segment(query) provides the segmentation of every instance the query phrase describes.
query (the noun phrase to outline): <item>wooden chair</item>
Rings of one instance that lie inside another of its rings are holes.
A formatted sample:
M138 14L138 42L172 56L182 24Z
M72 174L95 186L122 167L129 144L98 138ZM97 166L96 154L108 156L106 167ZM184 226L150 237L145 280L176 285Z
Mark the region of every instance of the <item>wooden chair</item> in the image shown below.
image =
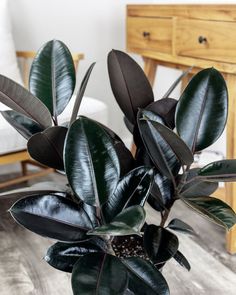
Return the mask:
M16 163L21 163L21 172L22 172L20 176L0 183L0 189L9 186L29 180L34 178L43 176L54 171L54 169L46 167L38 163L31 159L30 155L28 154L27 150L23 150L15 152L8 152L10 153L0 155L0 165L6 165ZM28 80L30 68L31 63L37 52L31 51L17 51L16 53L19 60L19 64L22 71L22 76L25 87L28 87ZM80 61L84 58L84 54L72 54L73 58L76 71ZM28 169L28 165L32 165L41 169L31 172Z

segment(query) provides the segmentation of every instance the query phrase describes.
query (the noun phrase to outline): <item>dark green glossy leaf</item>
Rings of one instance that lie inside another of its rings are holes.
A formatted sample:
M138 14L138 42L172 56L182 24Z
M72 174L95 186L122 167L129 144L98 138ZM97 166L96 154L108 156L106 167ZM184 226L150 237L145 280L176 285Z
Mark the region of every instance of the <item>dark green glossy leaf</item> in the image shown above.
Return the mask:
M122 141L118 142L113 143L117 156L119 160L120 168L120 177L122 177L130 171L135 168L136 164L132 155L130 151L125 145Z
M119 236L130 235L135 234L140 235L140 231L145 221L145 217L146 215L144 210L142 206L136 205L137 206L132 206L125 209L120 213L109 223L100 227L98 227L88 233L88 235L108 235Z
M203 179L204 180L216 182L227 182L236 181L236 160L234 159L232 160L224 160L213 162L207 165L200 169L198 173L199 177Z
M196 75L192 79L182 94L176 109L176 126L178 133L192 151L199 151L209 146L216 141L223 132L227 119L228 98L227 89L223 76L218 71L213 68L209 68L201 71Z
M160 190L156 183L154 181L151 192L148 198L148 202L150 206L154 209L158 211L162 211L165 210L165 206L163 201L162 198Z
M64 170L63 158L63 154L64 144L66 136L68 130L66 127L58 126L54 126L34 135L28 140L27 145L28 151L31 157L35 160L47 166L60 170Z
M5 120L21 134L24 138L28 140L33 134L43 131L43 128L36 122L26 116L19 113L11 110L6 110L8 111L1 111L1 113Z
M106 202L109 197L113 194L119 180L120 172L119 160L110 138L101 126L92 120L84 117L81 117L73 123L70 127L66 141L64 158L67 177L72 188L77 197L81 199L86 203L93 206L99 207Z
M27 188L14 190L12 193L12 191L1 194L0 195L1 200L4 199L18 199L25 198L29 196L31 196L46 195L51 194L63 197L67 197L68 196L67 192L63 191L52 190L48 189L40 189L42 190L35 189L32 187Z
M190 170L187 177L187 181L186 183L181 190L180 194L185 197L198 197L212 194L216 191L218 187L218 183L216 182L202 181L204 180L199 179L198 174L200 170L200 168L195 168Z
M156 269L154 265L149 262L138 257L127 258L127 259L123 260L123 264L126 266L129 273L129 289L136 295L170 295L169 288L166 281L161 272Z
M166 207L169 207L172 201L174 193L174 189L173 185L169 179L159 173L156 173L154 179L156 186L158 186L159 190L158 192L157 188L155 194L154 193L153 189L152 192L153 195L157 194L158 193L163 202Z
M143 118L144 122L146 119L155 129L159 134L166 142L170 147L175 154L178 159L182 164L183 165L191 165L193 162L193 155L192 153L184 142L182 141L180 137L176 135L173 131L161 123L157 121L157 122L151 119L153 115L151 115L149 119L149 113L147 113L147 117L145 112L142 113L143 117L140 120Z
M136 163L135 162L133 157L130 151L125 145L119 136L112 130L106 126L99 122L95 120L92 120L96 123L100 125L109 136L111 140L119 160L120 166L120 177L124 176L127 173L134 168Z
M41 101L20 85L8 78L4 76L0 75L0 101L7 106L15 111L20 113L30 118L39 124L43 128L47 128L52 125L52 121L50 113L45 105Z
M158 100L148 105L145 109L145 110L150 111L160 116L163 120L166 126L167 126L172 129L176 128L175 127L175 112L178 101L172 98L165 98Z
M179 244L178 239L175 235L166 229L162 227L151 224L146 227L144 234L144 244L145 250L147 253L149 257L153 262L153 263L157 264L165 262L171 258L175 255L178 249Z
M179 84L184 77L190 73L193 67L191 67L189 68L180 75L175 81L164 95L163 98L169 98L169 97L178 84Z
M202 181L198 179L191 181L188 185L184 186L180 194L185 197L198 197L206 195L210 195L214 193L218 188L218 182L212 182Z
M111 129L105 125L95 120L92 120L101 126L106 132L109 135L113 142L115 144L119 142L122 142L122 139Z
M86 235L87 231L92 229L92 224L88 216L84 210L75 203L68 199L63 197L50 194L43 194L41 195L37 195L29 196L18 201L11 207L10 212L15 220L24 227L40 235L62 241L71 242L80 241L86 239Z
M182 198L180 199L192 209L204 217L218 224L219 225L224 227L229 230L236 222L236 215L234 211L227 204L220 200L215 198L206 196L201 196L203 197Z
M75 265L73 269L72 276L72 287L74 295L89 295L93 294L100 295L122 295L127 288L128 280L128 274L126 269L120 259L114 256L104 253L92 253L84 256L79 259Z
M137 146L136 154L135 155L135 159L138 167L139 166L143 166L141 165L151 168L155 167L154 166L154 165L151 159L144 146Z
M160 174L161 173L156 173L154 177L154 183L152 187L151 193L148 199L148 202L155 210L160 211L164 210L166 208L171 208L169 207L173 204L174 188L172 182L166 177Z
M94 239L92 239L87 241L76 243L66 243L58 242L53 245L49 248L45 257L44 258L47 263L53 267L59 270L67 272L72 272L73 267L80 257L81 257L89 253L99 252L103 252L102 248L94 243L97 241Z
M143 108L150 104L154 99L152 88L148 80L140 66L130 57L126 53L116 50L112 50L108 56L108 69L111 86L114 95L120 107L129 121L133 124L136 122L136 116L139 108Z
M97 122L103 128L110 137L114 146L117 156L119 160L120 166L120 177L124 176L127 173L134 168L136 163L135 162L133 157L130 151L125 145L119 136L112 130L106 126L96 121L94 122Z
M176 218L171 220L167 227L170 229L181 232L195 235L196 233L193 228L181 220Z
M50 111L54 117L62 113L69 101L73 93L75 85L75 69L72 57L69 50L66 45L62 42L57 40L51 40L44 45L38 52L36 56L33 61L31 68L29 82L29 87L30 91L44 103Z
M191 267L188 261L184 255L179 251L177 251L175 255L173 257L181 266L185 268L189 271L191 270Z
M125 124L127 128L130 132L132 135L133 133L134 127L134 123L133 125L124 115L124 118L123 119Z
M106 221L109 222L118 214L125 208L129 207L133 205L139 205L143 206L150 192L153 180L153 170L145 167L139 167L131 171L120 180L114 193L103 206L102 210Z
M85 211L89 217L93 225L93 227L95 227L99 226L99 221L97 215L96 207L89 205L83 202L81 202L81 206Z
M78 115L79 109L85 92L87 85L88 82L92 71L96 63L95 62L91 64L86 73L82 81L78 92L77 93L74 105L70 122L70 125L75 121Z
M133 136L133 140L137 148L136 152L137 154L138 150L142 150L141 149L145 150L145 146L142 138L140 132L138 124L138 113L137 115L137 121L135 125L134 123ZM147 151L146 154L148 155Z
M147 151L151 159L155 165L158 170L169 179L171 179L174 183L174 175L179 171L180 163L177 157L177 154L173 150L169 143L166 140L153 123L155 122L163 124L163 120L158 116L153 113L148 111L143 110L138 113L138 124L141 136L145 145ZM176 140L176 136L174 136L172 140Z
M131 290L127 289L126 288L124 295L135 295Z

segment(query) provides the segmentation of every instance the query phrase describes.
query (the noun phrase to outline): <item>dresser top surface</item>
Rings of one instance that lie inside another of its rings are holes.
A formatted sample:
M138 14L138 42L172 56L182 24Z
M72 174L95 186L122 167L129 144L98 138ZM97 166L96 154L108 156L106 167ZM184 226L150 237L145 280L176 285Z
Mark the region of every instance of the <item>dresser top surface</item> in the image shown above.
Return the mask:
M127 5L127 15L130 16L156 17L160 16L165 17L184 17L204 19L226 21L236 21L236 5L228 4L185 4L178 4L174 5L168 4L165 5L161 4L152 4L148 5L144 4L135 5Z

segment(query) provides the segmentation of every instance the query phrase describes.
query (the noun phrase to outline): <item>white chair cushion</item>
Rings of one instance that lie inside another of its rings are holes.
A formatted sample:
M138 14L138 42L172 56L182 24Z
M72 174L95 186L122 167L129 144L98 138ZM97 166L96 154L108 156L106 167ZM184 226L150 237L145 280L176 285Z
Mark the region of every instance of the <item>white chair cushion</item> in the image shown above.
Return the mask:
M22 84L22 80L20 75L20 71L17 63L16 52L12 35L11 28L10 16L8 10L8 1L6 0L0 0L0 74L4 75L12 79L21 84Z
M23 150L26 148L26 140L6 121L0 114L0 155L12 152ZM107 125L108 119L108 112L106 104L94 98L88 97L84 97L81 104L79 114L83 115L100 122L103 124ZM70 120L71 115L75 97L73 96L70 102L62 114L58 117L59 125Z

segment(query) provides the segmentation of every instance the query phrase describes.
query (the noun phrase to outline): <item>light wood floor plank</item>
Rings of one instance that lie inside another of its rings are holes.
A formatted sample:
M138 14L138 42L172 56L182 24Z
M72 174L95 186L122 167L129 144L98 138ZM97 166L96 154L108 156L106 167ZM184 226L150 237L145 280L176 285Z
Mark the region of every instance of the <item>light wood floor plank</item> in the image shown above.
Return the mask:
M164 274L170 286L171 295L236 295L236 257L226 253L224 246L224 231L216 225L210 223L188 209L180 203L176 203L173 211L170 217L178 217L190 224L199 233L199 237L193 237L181 234L177 234L180 240L180 250L186 256L190 263L192 268L189 272L179 266L174 260L168 263L164 270ZM36 235L24 229L15 223L7 212L6 212L15 200L6 198L0 199L0 295L72 295L70 283L70 275L56 270L52 268L41 258L45 255L47 248L54 242ZM158 223L158 215L148 207L149 222ZM60 182L64 181L62 177L55 174L46 179L56 180Z

